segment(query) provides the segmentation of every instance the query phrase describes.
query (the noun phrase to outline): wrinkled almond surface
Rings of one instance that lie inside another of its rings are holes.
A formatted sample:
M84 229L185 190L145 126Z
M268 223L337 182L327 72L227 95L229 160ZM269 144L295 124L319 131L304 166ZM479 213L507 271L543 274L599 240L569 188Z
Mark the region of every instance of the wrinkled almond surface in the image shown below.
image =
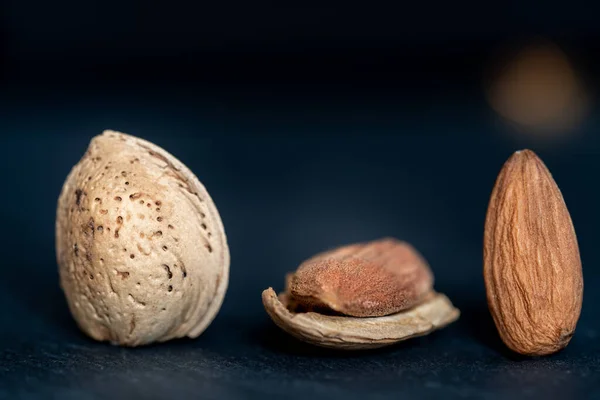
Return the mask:
M431 290L433 283L433 276L426 262L410 244L393 239L384 239L367 243L346 246L319 254L303 263L292 277L290 288L291 295L299 304L309 308L326 308L345 315L359 317L382 316L398 312L420 303Z
M484 249L484 276L489 307L501 337L505 344L515 352L527 355L544 355L558 351L568 344L574 332L581 311L583 286L582 271L577 239L570 216L560 191L545 165L532 151L526 150L516 153L507 161L499 175L490 200L485 226Z
M142 139L112 131L107 131L92 140L86 153L67 178L58 202L56 226L56 245L61 284L72 313L82 330L95 339L129 346L133 346L187 336L196 337L208 326L220 308L228 284L229 252L223 227L218 211L204 187L189 169L163 149Z

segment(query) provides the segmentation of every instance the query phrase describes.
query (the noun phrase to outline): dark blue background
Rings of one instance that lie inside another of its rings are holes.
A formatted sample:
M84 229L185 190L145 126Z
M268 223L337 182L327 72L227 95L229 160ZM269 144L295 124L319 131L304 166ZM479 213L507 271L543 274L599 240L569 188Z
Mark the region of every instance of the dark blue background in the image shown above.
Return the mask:
M600 123L596 106L574 136L547 141L516 133L494 115L486 104L481 85L488 63L499 46L538 34L556 41L587 71L588 84L595 89L598 39L595 16L590 9L488 2L462 10L446 4L377 7L349 4L339 7L282 6L229 2L210 5L124 1L43 3L35 1L5 1L2 5L0 36L0 183L0 244L0 398L265 398L397 398L599 397L600 325L597 318L600 282L597 240L599 223ZM221 213L231 249L231 280L223 308L210 328L197 340L182 340L136 349L123 349L91 341L77 330L60 291L54 252L55 203L66 175L83 154L90 139L104 129L120 130L155 142L185 162L207 187ZM498 171L513 151L527 147L536 151L547 164L564 194L579 238L585 278L584 309L575 335L567 350L548 358L526 359L509 354L500 343L487 309L482 277L482 235L487 202ZM317 349L291 339L275 327L262 308L259 293L270 285L281 290L284 275L312 254L329 247L391 235L411 242L426 256L436 275L436 289L447 294L463 312L460 320L442 331L376 352L340 353Z

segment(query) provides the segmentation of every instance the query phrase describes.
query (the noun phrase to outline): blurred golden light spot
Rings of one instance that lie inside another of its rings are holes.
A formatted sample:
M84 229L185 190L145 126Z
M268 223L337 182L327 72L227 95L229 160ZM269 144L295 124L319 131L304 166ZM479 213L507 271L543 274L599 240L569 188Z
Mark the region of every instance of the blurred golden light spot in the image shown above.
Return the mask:
M520 48L516 53L502 59L493 66L496 71L492 76L486 87L487 99L493 109L502 117L518 126L520 131L539 134L562 134L572 132L582 120L587 106L587 97L580 78L564 52L550 42L538 42Z

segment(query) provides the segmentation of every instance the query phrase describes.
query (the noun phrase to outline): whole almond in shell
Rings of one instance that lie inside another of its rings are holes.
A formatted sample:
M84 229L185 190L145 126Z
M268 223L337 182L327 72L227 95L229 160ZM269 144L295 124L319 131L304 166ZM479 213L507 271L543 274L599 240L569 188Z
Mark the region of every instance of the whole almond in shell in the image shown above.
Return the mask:
M505 164L498 177L490 201L486 220L484 238L484 277L489 307L497 328L504 343L515 352L526 355L544 355L553 353L565 347L573 336L582 305L583 284L581 262L575 231L568 211L560 191L545 165L532 151L524 150L515 153Z
M129 346L134 346L183 337L198 337L211 322L221 306L228 283L229 253L224 229L218 212L205 188L188 168L160 147L139 138L112 131L106 131L91 141L87 152L70 173L63 187L58 204L56 224L56 248L61 282L70 310L81 329L94 339Z

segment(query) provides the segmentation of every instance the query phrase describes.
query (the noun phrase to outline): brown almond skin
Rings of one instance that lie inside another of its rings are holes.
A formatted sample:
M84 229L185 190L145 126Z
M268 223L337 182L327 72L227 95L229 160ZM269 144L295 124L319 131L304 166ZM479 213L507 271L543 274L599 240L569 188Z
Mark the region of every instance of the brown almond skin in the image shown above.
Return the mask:
M316 255L302 264L290 280L290 293L293 301L309 309L326 309L349 316L358 317L372 317L388 315L410 308L422 302L426 295L431 292L433 284L433 275L423 257L410 244L394 239L383 239L375 241L345 246Z
M583 290L582 268L576 234L568 211L560 191L544 163L531 150L524 150L515 153L504 165L497 179L488 208L484 236L484 277L489 307L502 341L512 350L523 355L539 356L554 353L566 347L574 333L581 309Z

